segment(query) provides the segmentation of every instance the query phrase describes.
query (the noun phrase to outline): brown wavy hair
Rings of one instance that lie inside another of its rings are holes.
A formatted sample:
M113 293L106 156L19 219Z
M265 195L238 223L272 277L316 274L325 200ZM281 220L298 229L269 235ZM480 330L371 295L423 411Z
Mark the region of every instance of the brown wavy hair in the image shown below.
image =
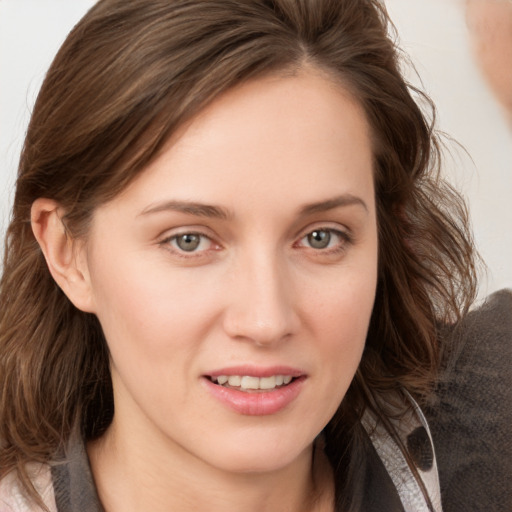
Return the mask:
M0 467L3 474L14 469L32 497L38 500L25 468L27 461L52 462L77 424L86 440L101 436L112 420L113 408L107 344L96 316L77 310L53 281L30 226L30 212L33 201L42 196L57 201L66 213L63 219L70 237L85 236L94 210L120 193L155 158L173 132L220 94L252 78L298 70L306 64L330 75L354 96L364 108L374 139L374 168L379 231L379 268L377 294L362 361L352 384L336 415L325 429L326 448L335 472L337 506L347 510L357 509L358 463L363 455L359 417L368 406L388 425L385 403L377 397L406 390L421 401L428 394L436 374L443 345L437 326L460 318L475 296L474 254L464 202L438 175L440 148L433 129L434 110L430 100L406 83L400 71L402 61L385 8L379 0L100 0L70 33L49 69L35 105L20 160L12 218L7 232L3 274L0 287ZM424 115L417 102L429 109Z

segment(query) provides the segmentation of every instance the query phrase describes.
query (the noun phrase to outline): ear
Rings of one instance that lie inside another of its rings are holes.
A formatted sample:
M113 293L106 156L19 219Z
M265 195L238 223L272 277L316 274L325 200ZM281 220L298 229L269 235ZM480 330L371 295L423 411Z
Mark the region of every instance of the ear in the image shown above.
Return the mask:
M87 264L86 250L83 241L73 239L66 229L62 219L64 211L57 202L44 198L39 198L32 204L31 213L31 224L33 232L41 248L52 276L57 284L76 307L84 312L94 312L92 289Z

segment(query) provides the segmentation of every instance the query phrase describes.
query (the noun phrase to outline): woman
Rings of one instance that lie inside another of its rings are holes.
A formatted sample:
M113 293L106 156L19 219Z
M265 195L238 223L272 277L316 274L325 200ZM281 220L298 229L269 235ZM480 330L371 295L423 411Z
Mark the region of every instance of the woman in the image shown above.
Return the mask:
M437 175L438 146L431 126L420 111L400 73L397 49L389 38L386 12L377 0L101 1L75 27L52 64L37 100L23 150L1 284L1 496L8 510L306 510L440 510L436 466L427 426L418 407L429 397L444 344L436 326L461 318L474 296L473 252L463 202Z

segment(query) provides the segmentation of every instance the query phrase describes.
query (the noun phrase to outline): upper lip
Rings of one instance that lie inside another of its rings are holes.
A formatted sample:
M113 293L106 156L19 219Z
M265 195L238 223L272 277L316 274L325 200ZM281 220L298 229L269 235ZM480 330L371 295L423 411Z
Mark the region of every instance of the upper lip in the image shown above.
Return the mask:
M239 375L239 376L268 377L278 375L297 377L304 376L305 372L298 368L284 365L268 366L267 367L250 365L239 365L237 366L232 366L215 370L211 372L207 372L205 376L211 377Z

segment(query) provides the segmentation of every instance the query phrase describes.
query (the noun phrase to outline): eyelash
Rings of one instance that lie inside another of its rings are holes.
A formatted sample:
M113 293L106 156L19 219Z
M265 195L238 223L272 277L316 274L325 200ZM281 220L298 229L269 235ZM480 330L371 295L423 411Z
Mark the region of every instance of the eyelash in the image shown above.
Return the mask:
M199 244L202 244L206 239L210 245L219 247L212 239L211 237L203 233L194 231L185 231L165 238L160 243L161 246L165 246L169 250L180 257L185 258L191 258L198 257L202 256L205 252L211 250L210 248L198 251L194 250L190 251L187 251L177 246L177 241L182 237L188 236L197 237L201 238Z
M313 251L319 255L335 255L345 251L348 245L353 244L353 238L348 232L328 227L319 227L308 231L300 237L298 241L294 243L294 247L299 247ZM200 238L199 247L206 239L210 245L215 247L213 250L217 250L221 247L213 241L211 237L203 233L195 231L184 231L162 239L158 244L165 247L172 252L182 258L195 258L203 256L205 252L213 249L209 246L208 249L187 251L176 245L180 237L190 236ZM329 245L334 234L339 240L334 247L316 248L309 246L304 246L300 245L302 241L306 240L315 233L329 233Z
M353 244L353 238L348 232L333 228L320 226L310 230L301 237L296 244L300 244L302 241L306 240L315 233L329 233L329 244L331 243L333 235L338 238L338 242L331 247L319 248L315 248L310 245L306 246L305 249L313 251L319 255L336 255L347 250L347 245Z

